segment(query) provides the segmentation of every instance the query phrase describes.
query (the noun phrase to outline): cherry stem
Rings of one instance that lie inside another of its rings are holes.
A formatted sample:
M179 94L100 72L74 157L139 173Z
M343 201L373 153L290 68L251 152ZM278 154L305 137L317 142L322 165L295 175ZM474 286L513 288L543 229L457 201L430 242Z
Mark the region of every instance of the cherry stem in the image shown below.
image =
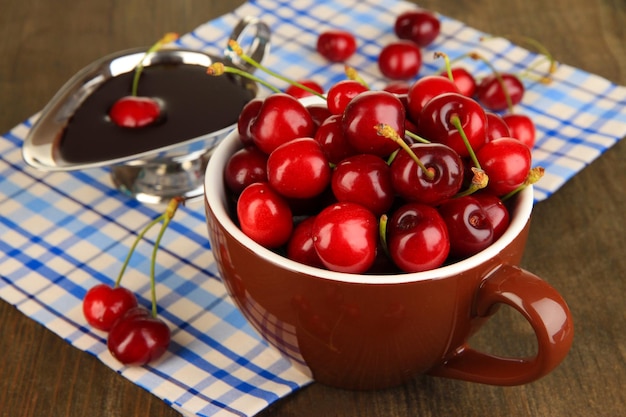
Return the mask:
M405 135L413 139L418 142L426 144L428 144L432 143L432 142L420 136L419 135L408 130L405 130Z
M278 79L288 83L321 98L325 100L325 96L301 83L294 80L286 77L262 65L258 62L243 52L243 50L240 46L236 40L230 40L228 44L228 48L236 54L242 59L249 64L262 71Z
M502 197L501 200L505 201L512 197L524 189L528 186L537 182L544 176L545 170L543 167L535 167L530 170L526 180L518 187Z
M374 126L374 127L379 135L392 140L398 144L403 150L407 152L410 156L422 170L429 179L433 179L435 177L435 173L428 169L417 156L410 147L391 126L381 123Z
M437 58L443 58L445 63L445 69L450 80L450 81L454 82L454 79L451 66L451 62L447 54L438 51L434 53L434 57Z
M124 273L135 250L139 242L152 227L164 219L164 213L156 218L146 225L136 237L128 253L120 271L117 278L115 283L115 287L119 287Z
M161 48L165 44L172 42L178 39L178 34L171 32L165 34L162 38L150 47L144 54L142 58L135 68L131 91L131 96L137 96L139 78L144 68L144 62L146 58L149 54L154 52Z
M379 233L381 245L386 255L389 256L389 251L387 241L387 231L388 217L386 214L382 214L379 221Z
M471 194L474 192L486 187L488 183L488 177L482 168L470 143L464 130L458 114L454 114L450 117L450 121L460 134L474 166L471 169L474 174L470 185L466 191L457 194L457 196L462 196Z
M233 67L227 66L220 62L216 62L211 65L207 68L207 74L214 76L219 76L225 73L230 73L244 77L263 85L272 91L276 93L282 92L279 89L268 82L247 72Z
M344 67L344 71L347 77L351 80L356 81L369 90L370 88L368 84L360 75L356 69L347 65Z
M166 210L161 217L163 218L163 222L154 244L151 258L150 277L152 308L152 316L157 318L157 307L156 284L155 274L156 258L157 253L160 243L165 231L169 225L181 201L183 201L182 198L172 198L168 204Z
M454 114L450 116L450 121L455 128L456 128L460 135L468 151L470 157L474 165L477 169L482 170L481 166L471 145L463 128L462 124L458 115Z

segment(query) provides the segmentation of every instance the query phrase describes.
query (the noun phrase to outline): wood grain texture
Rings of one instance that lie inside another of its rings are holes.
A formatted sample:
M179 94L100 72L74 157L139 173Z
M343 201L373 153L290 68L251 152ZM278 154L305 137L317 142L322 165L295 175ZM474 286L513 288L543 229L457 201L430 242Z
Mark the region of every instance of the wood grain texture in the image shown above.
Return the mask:
M626 270L625 210L626 144L622 140L547 200L537 205L523 266L543 277L559 290L572 308L576 332L573 348L563 364L544 379L522 387L501 388L421 376L402 387L371 393L343 391L314 384L264 410L260 416L338 416L425 416L574 416L599 417L624 415L626 404L626 320L624 275ZM243 1L205 0L142 0L80 1L0 0L0 129L4 132L41 109L54 93L76 71L101 56L121 49L150 44L168 30L183 33L238 6ZM77 350L6 303L0 301L0 416L172 417L179 415L165 403L114 373L95 358ZM545 44L560 61L603 76L612 81L626 86L626 3L622 0L462 0L447 2L424 0L418 3L489 33L531 36ZM515 313L505 308L478 334L476 345L504 354L532 353L535 345L530 327Z

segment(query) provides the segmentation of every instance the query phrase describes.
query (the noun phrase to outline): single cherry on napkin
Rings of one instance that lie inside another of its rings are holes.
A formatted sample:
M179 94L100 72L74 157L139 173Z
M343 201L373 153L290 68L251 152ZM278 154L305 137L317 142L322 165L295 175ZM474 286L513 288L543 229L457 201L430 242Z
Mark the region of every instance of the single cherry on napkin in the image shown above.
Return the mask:
M135 68L135 72L131 89L131 94L120 98L113 104L109 110L108 116L112 122L121 127L128 128L139 128L156 123L162 116L163 109L159 100L155 98L139 96L137 92L139 79L144 67L144 60L147 55L159 49L165 44L177 39L178 35L174 33L168 33L152 46L144 55Z
M170 330L166 323L162 320L152 315L150 311L142 307L134 307L125 313L115 324L111 329L109 335L107 342L107 346L112 355L117 359L124 364L137 366L144 365L159 358L164 354L168 347L170 342Z

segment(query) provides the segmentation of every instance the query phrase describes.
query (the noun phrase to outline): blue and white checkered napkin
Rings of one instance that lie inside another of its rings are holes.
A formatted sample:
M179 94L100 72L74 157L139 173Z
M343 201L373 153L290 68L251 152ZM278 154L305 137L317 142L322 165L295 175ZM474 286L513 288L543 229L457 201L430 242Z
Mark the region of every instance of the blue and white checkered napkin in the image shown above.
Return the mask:
M0 297L78 348L93 354L113 369L187 415L216 416L250 416L312 381L295 369L257 336L234 306L219 278L207 238L203 207L197 203L182 207L165 235L158 257L157 276L160 314L174 331L171 349L158 363L139 368L121 366L107 353L105 335L87 326L81 314L81 300L87 289L100 282L111 283L119 271L122 262L139 229L158 214L157 209L132 201L113 188L107 168L77 172L41 173L25 166L21 158L21 145L36 115L0 137ZM183 46L221 54L232 29L240 18L249 15L261 17L272 29L272 48L265 64L295 79L312 78L326 87L345 77L342 64L329 64L315 52L316 35L327 28L346 28L358 35L359 50L349 61L374 88L384 85L375 61L381 47L395 39L392 28L397 13L415 6L401 1L349 0L252 0L231 13L203 25L177 41ZM599 77L561 64L551 84L528 83L525 98L516 111L532 116L539 131L533 160L546 169L546 175L536 186L536 200L544 199L626 134L626 89ZM445 51L451 58L476 50L501 70L519 72L541 58L500 38L481 42L483 34L459 22L442 16L442 32L435 44L427 49ZM124 277L124 285L136 292L144 305L149 305L149 258L154 236L149 234L139 246ZM426 51L422 74L433 73L443 65ZM463 61L475 73L489 73L489 69L479 62Z

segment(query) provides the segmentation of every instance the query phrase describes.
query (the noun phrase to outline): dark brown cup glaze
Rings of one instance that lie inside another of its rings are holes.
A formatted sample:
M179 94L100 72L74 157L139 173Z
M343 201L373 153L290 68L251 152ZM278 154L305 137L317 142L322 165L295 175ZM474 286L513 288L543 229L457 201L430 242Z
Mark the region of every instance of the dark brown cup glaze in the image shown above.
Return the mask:
M232 133L220 144L209 162L205 184L205 204L209 236L216 261L229 293L246 318L261 335L296 366L319 382L336 387L361 390L380 389L398 385L419 374L427 374L495 385L517 385L531 382L547 374L565 358L572 343L573 327L570 311L559 293L543 280L519 267L529 229L533 200L532 189L528 188L519 195L513 205L511 226L503 236L488 249L464 261L424 273L388 275L355 275L331 272L295 263L255 244L238 229L228 215L227 199L221 177L228 156L240 147L237 133ZM517 309L532 325L538 340L537 355L532 358L502 358L479 352L468 346L468 340L502 303Z

